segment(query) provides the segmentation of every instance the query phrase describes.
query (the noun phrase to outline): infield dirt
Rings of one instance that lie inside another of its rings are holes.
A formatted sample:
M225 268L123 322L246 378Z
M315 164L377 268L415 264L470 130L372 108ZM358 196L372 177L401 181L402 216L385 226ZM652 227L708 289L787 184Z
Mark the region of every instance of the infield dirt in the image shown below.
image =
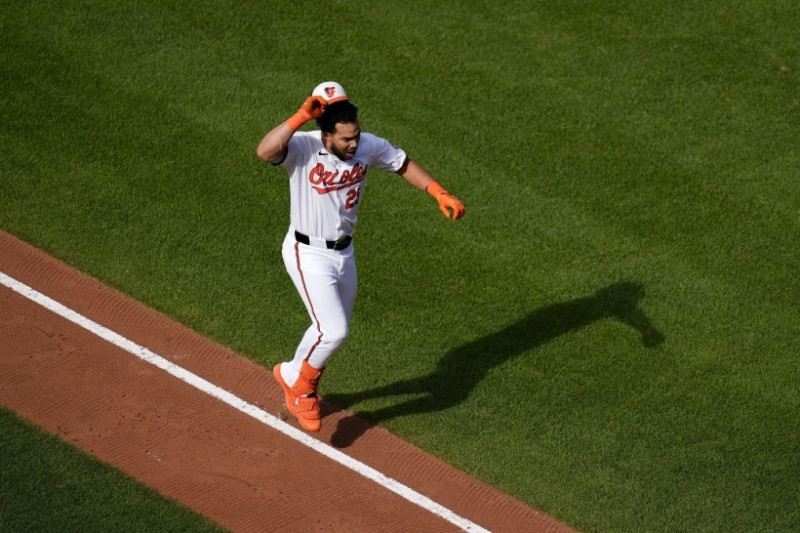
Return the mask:
M245 414L140 359L6 287L0 289L0 403L44 429L234 532L358 532L403 531L445 532L461 530L454 525ZM0 230L0 271L97 323L150 350L269 413L280 413L283 396L268 370L85 275ZM325 403L323 427L317 438L486 529L498 532L570 532L570 527L460 472L378 427L373 427L348 412Z

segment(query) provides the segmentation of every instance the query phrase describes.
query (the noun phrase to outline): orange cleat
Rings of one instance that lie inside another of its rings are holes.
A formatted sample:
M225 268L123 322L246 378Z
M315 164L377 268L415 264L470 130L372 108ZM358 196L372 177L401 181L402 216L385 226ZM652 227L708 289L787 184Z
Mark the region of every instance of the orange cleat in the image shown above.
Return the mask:
M321 427L321 416L319 406L319 401L316 390L321 371L315 369L304 362L303 367L297 381L293 387L289 387L282 378L280 370L281 364L276 365L273 370L274 377L283 389L286 405L289 412L296 417L299 423L306 431L313 432L319 431Z

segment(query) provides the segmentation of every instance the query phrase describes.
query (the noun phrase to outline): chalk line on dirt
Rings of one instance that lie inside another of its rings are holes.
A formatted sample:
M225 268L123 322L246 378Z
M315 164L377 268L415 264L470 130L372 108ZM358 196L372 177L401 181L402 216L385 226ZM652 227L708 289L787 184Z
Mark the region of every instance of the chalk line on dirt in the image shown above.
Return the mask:
M373 468L320 441L284 422L279 418L270 414L142 346L95 322L0 271L0 283L10 289L67 320L85 329L104 340L149 363L163 370L182 381L248 415L330 459L380 485L407 500L431 512L466 532L489 533L486 529L465 518Z

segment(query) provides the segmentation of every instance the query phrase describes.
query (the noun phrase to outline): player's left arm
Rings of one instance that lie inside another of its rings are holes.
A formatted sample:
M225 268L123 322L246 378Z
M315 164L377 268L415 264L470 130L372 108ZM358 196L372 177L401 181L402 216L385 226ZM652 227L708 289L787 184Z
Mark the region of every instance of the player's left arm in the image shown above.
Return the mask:
M440 209L446 217L453 220L457 220L464 215L465 209L461 201L456 197L444 189L432 176L427 170L415 161L409 158L403 164L397 173L417 189L426 191L437 200Z

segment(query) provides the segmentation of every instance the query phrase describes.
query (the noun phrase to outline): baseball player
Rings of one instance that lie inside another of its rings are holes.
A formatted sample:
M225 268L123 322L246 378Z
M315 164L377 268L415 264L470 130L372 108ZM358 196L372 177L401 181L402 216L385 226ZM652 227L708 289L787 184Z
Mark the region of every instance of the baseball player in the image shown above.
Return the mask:
M277 364L273 370L274 377L283 389L288 410L307 431L318 431L322 426L317 393L320 377L330 358L348 337L357 286L357 275L352 240L358 212L362 200L368 169L379 169L398 174L418 189L426 191L437 200L440 209L446 217L457 221L464 213L464 206L456 197L446 191L429 173L402 150L380 137L361 131L356 106L351 103L343 87L334 81L319 84L294 115L267 133L257 148L257 156L263 161L285 168L289 176L290 200L290 226L283 242L282 253L286 268L312 320L290 361ZM304 124L315 118L318 131L298 131Z

